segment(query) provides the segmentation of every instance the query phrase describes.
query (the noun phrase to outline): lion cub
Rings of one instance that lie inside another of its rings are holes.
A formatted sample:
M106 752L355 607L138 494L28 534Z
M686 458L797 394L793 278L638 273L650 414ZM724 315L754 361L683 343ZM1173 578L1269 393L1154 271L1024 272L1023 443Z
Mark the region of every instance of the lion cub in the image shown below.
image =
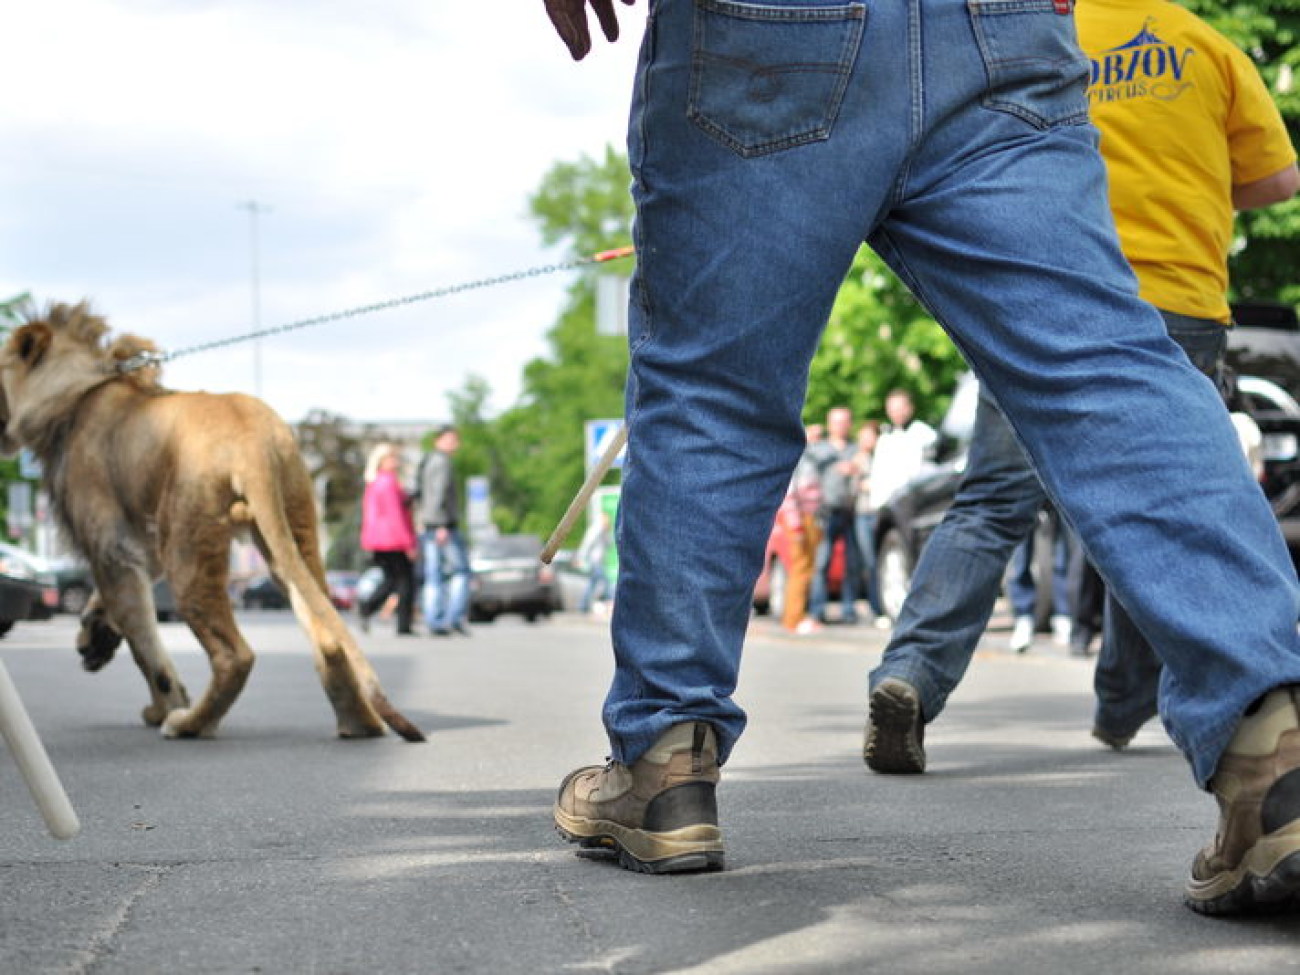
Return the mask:
M314 646L316 666L342 737L382 736L385 723L408 741L424 741L424 735L388 702L371 667L329 599L317 537L317 519L312 484L290 428L263 402L245 395L170 391L161 386L157 362L124 371L122 364L155 346L129 334L110 339L105 321L82 305L55 304L14 331L0 352L0 451L29 447L43 464L44 483L63 533L90 564L97 590L83 617L78 647L87 670L98 670L110 660L121 637L125 637L153 698L142 717L168 737L210 737L241 692L253 664L254 654L238 630L227 592L229 549L234 536L252 536L274 576L290 594L293 610ZM179 611L209 656L213 679L193 705L158 635L150 582L161 575L169 582Z

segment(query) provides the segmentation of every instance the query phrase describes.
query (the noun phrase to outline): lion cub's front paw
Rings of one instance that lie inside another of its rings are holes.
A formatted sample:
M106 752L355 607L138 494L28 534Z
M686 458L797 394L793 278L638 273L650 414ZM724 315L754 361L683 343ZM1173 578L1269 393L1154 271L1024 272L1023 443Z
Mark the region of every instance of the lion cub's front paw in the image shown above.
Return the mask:
M141 717L145 724L151 727L156 727L162 724L167 716L168 711L165 705L155 703L144 707L141 713Z

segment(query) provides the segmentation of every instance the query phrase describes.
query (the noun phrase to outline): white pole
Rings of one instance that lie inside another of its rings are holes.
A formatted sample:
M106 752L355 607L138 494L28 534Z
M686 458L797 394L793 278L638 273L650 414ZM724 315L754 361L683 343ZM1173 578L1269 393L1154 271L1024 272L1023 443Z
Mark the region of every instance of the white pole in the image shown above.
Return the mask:
M0 734L4 738L45 821L49 832L57 839L68 840L80 832L79 820L2 661L0 661Z
M255 333L260 331L261 318L260 313L260 252L258 226L259 214L270 212L271 208L254 200L250 200L238 205L240 208L248 210L250 217L251 288L252 306L252 329ZM262 361L260 337L254 337L253 342L254 368L254 395L261 399L262 391Z

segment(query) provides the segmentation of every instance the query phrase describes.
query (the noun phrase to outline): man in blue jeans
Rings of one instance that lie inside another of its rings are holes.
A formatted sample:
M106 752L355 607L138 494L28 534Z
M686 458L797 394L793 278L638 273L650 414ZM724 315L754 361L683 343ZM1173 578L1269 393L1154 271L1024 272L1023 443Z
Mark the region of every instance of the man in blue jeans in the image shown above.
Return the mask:
M805 457L815 468L821 485L822 501L818 515L822 536L817 548L808 609L809 616L821 623L828 622L826 611L829 600L829 581L836 541L842 540L843 559L840 595L842 610L838 621L844 624L856 623L856 588L861 569L855 530L855 491L857 446L852 434L852 411L846 406L836 406L828 410L825 439L808 445Z
M445 637L453 631L469 636L467 620L470 597L470 569L467 549L459 529L460 509L460 493L453 457L460 446L459 432L454 426L445 425L436 432L433 450L424 457L419 470L415 519L421 530L420 536L423 579L421 598L424 616L430 635Z
M1115 240L1096 132L1087 121L1087 62L1075 40L1069 0L898 0L886 3L701 0L653 0L636 79L628 143L637 212L626 406L630 446L618 522L621 567L612 626L615 672L603 712L613 759L566 776L553 809L557 828L574 843L613 850L627 868L659 873L722 867L715 784L746 719L733 697L752 596L770 526L805 440L800 420L809 364L839 286L864 238L895 269L950 333L1007 416L1058 509L1067 514L1109 583L1165 659L1163 711L1199 785L1218 788L1226 828L1195 863L1188 896L1203 911L1251 910L1259 901L1291 898L1300 883L1300 689L1297 582L1271 511L1244 465L1221 464L1237 437L1211 383L1195 370L1145 301ZM545 0L554 24L577 59L589 51L588 4L611 40L618 34L613 0Z
M1112 173L1110 197L1122 245L1137 274L1141 294L1159 306L1167 329L1194 366L1223 389L1222 367L1227 343L1227 254L1233 211L1265 206L1291 198L1300 180L1287 129L1252 63L1191 13L1153 0L1081 0L1076 19L1094 64L1093 119L1103 132L1103 154ZM863 757L876 772L915 773L925 769L919 717L933 722L964 673L991 612L1001 574L1016 539L1033 530L1034 513L1046 498L1005 419L989 399L978 412L971 458L952 509L931 538L914 576L914 587L881 664L870 676L872 710ZM1115 749L1125 748L1142 724L1157 714L1161 659L1123 604L1112 592L1106 598L1102 647L1095 674L1097 705L1092 735ZM1140 56L1144 44L1164 45L1197 55L1178 84L1156 93L1156 86L1108 82L1108 52L1123 49ZM1239 446L1220 459L1221 464L1241 465ZM1085 433L1079 449L1096 449ZM1130 449L1143 449L1142 437Z

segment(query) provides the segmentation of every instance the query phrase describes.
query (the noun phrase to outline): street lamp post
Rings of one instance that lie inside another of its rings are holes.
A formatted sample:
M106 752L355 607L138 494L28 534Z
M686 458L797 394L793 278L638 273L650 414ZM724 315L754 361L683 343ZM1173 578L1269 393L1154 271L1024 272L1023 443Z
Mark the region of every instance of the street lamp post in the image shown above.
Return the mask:
M260 331L260 280L259 215L270 212L271 207L252 200L238 204L239 208L248 210L250 220L251 287L253 332ZM254 395L260 398L262 393L261 341L259 337L253 338L254 365Z

